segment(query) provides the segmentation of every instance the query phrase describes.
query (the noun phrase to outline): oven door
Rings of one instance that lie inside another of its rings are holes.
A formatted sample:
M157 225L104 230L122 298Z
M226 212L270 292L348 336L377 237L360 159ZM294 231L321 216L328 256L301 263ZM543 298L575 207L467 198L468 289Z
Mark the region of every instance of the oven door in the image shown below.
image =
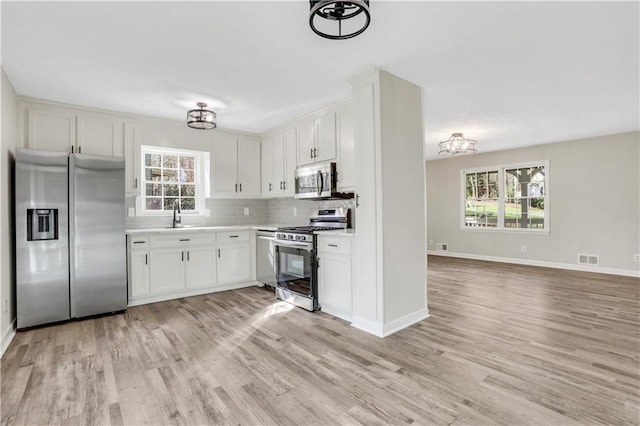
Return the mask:
M274 243L275 254L276 293L279 298L311 311L318 309L317 298L317 280L316 263L314 247L312 243L300 243L276 240Z

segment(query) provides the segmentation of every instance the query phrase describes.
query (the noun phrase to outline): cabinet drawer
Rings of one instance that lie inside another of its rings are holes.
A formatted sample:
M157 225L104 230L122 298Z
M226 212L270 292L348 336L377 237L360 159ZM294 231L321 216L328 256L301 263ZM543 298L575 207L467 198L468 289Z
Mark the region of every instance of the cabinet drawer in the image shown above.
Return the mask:
M215 243L215 237L213 232L207 232L209 233L196 234L192 234L181 239L189 239L189 241L183 243L190 245L209 245L213 246Z
M352 251L351 248L351 238L327 237L318 237L318 251L320 252L338 254L349 255L350 257Z
M149 246L149 237L147 236L129 236L129 246L130 250L141 249L147 249Z
M193 236L189 234L182 234L180 235L152 235L150 238L150 247L154 248L167 247L171 247L182 246L191 242Z
M216 240L218 244L229 244L234 243L249 242L249 237L250 231L229 231L227 232L221 232L217 233Z

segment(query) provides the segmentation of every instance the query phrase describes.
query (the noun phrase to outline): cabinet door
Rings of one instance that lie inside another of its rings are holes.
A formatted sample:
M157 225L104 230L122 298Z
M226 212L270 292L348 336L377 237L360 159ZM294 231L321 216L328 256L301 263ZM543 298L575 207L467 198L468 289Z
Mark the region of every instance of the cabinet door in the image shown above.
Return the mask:
M273 139L269 138L262 141L261 146L261 176L262 196L269 196L274 194L277 187L274 183L274 152Z
M80 115L77 118L77 146L78 152L85 154L112 156L123 156L123 135L124 137L123 121L106 116Z
M244 138L240 137L238 141L238 194L242 196L259 196L261 192L260 177L261 179L260 160L260 141L256 139Z
M215 249L213 245L210 246L198 246L186 248L186 288L195 288L211 286L215 285L216 275L216 258Z
M288 195L293 195L295 192L295 172L297 165L297 152L296 129L290 129L284 133L284 163L283 167L284 173L284 193Z
M128 195L139 195L140 163L140 155L139 130L131 123L125 124L124 141L125 173L125 190Z
M213 144L211 164L211 183L212 193L219 194L235 195L238 174L237 169L238 155L237 136L221 132L217 132L213 138Z
M76 123L75 114L70 112L58 111L50 111L31 108L28 111L28 134L27 147L33 149L42 149L47 150L69 152L75 144L76 138Z
M147 250L137 251L130 251L129 266L129 298L133 299L137 297L145 296L149 294L149 277L148 254Z
M355 165L354 146L354 134L353 111L351 106L337 112L336 117L338 153L337 169L338 175L337 187L339 191L353 191L355 186L354 178L355 180L354 169Z
M299 166L314 163L315 133L315 121L312 120L302 124L297 127L297 145L298 149L297 156L297 165Z
M239 245L218 247L218 258L217 263L218 281L217 285L223 285L250 281L251 277L251 268L250 245L247 244L243 245Z
M285 158L284 143L284 134L278 134L273 137L273 177L274 193L279 194L284 193L284 184L285 180L284 171Z
M150 250L150 293L153 294L169 292L185 288L185 278L184 253L182 248L159 248Z
M351 315L352 311L352 295L351 272L351 257L325 254L320 253L318 276L319 283L318 286L318 298L323 310L329 313L339 316Z
M317 150L314 158L315 162L320 162L332 160L336 159L336 136L335 113L331 112L321 117L316 120L316 146Z

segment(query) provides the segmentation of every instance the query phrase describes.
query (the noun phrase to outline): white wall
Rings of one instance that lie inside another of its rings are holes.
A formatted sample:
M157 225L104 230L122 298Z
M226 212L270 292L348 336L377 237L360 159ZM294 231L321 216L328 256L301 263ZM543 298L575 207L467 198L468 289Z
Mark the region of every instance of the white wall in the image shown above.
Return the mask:
M640 268L640 263L634 262L634 253L640 253L640 132L631 132L504 151L427 161L428 234L430 250L435 250L438 242L449 243L448 252L515 259L524 263L531 261L549 262L577 267L577 253L596 254L600 256L600 269L615 273L636 274ZM550 232L546 234L530 234L460 229L460 169L525 162L549 159L549 206ZM526 253L521 252L521 245L527 245Z
M15 317L15 281L13 240L14 238L12 213L13 203L13 156L18 140L17 130L18 116L18 100L15 90L2 69L1 92L2 101L1 116L2 124L1 128L0 153L0 233L1 237L0 250L0 329L1 347L0 353L4 351L9 338L13 332L13 321ZM5 299L9 305L5 313Z

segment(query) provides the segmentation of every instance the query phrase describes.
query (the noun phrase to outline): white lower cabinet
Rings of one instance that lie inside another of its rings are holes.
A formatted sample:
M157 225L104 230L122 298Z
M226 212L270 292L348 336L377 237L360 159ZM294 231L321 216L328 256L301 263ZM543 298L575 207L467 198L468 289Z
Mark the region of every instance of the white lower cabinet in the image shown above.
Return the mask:
M183 259L184 252L182 247L171 247L167 248L151 248L150 253L150 294L164 293L184 289L185 287L185 267Z
M129 292L129 299L133 299L149 295L149 262L148 241L148 237L133 237L129 236L129 260L128 264Z
M346 320L351 320L352 314L352 280L351 237L324 236L318 235L318 256L319 260L318 277L318 296L322 311Z
M142 235L128 235L128 270L129 302L130 306L242 287L255 284L255 256L251 256L255 249L255 244L251 244L251 230L228 232L201 231L197 233L182 231Z
M186 288L200 288L215 285L216 281L215 247L212 245L207 246L192 246L187 249L186 262Z
M252 262L250 236L250 231L235 231L233 232L222 232L217 234L217 271L218 285L220 286L249 281L252 276Z

